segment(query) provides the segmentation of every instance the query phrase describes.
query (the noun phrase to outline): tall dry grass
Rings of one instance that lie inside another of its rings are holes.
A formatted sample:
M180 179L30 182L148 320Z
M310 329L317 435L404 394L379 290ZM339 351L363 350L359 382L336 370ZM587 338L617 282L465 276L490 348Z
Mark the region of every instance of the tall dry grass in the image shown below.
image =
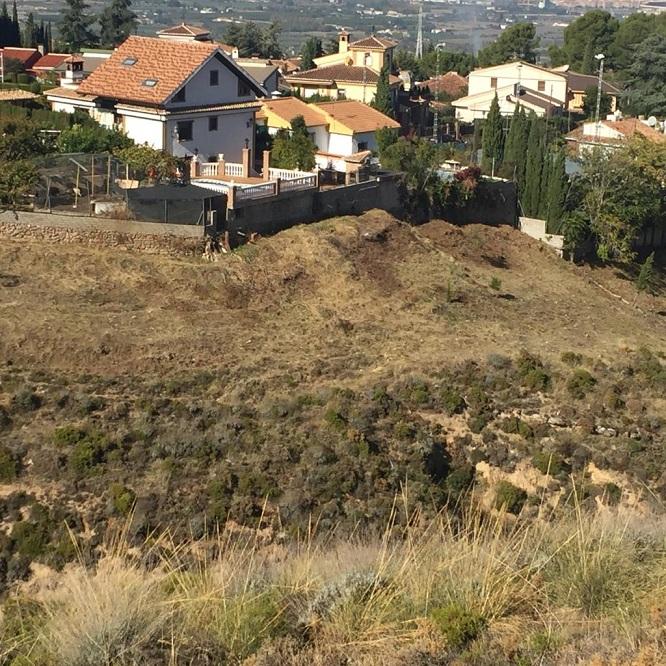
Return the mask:
M150 544L150 565L121 539L93 568L82 563L66 569L52 589L41 590L27 630L12 638L10 622L1 624L4 640L16 639L5 661L19 657L30 660L20 663L77 665L142 663L158 658L163 663L240 663L253 658L257 664L337 663L332 654L366 664L421 663L424 653L434 660L456 657L462 663L566 663L595 654L638 655L648 649L657 655L666 642L666 616L661 615L666 597L666 519L586 513L579 506L570 514L526 523L470 506L454 517L445 513L429 523L417 515L410 515L405 529L392 520L380 537L344 539L312 532L290 545L263 542L255 531L224 531L211 541L174 545L165 536Z

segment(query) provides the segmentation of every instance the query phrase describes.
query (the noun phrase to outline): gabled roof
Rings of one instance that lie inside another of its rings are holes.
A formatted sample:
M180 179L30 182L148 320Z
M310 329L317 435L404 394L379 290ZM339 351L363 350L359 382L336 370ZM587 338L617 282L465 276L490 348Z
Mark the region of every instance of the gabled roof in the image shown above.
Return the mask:
M631 118L615 121L601 121L600 125L608 127L620 133L624 138L612 137L596 136L596 134L585 134L583 125L564 136L566 140L575 141L586 143L594 143L614 145L621 144L632 137L635 134L639 134L652 141L658 143L662 143L666 142L666 135L660 132L635 118Z
M220 50L214 43L193 41L182 42L157 38L131 36L117 48L111 57L100 65L90 76L81 83L78 90L83 94L151 105L162 105L198 70L212 57L217 54L221 62L247 83L259 95L266 94L263 89ZM146 86L148 81L156 83Z
M210 35L210 31L202 27L190 25L183 23L164 29L157 32L158 35L173 37L189 37L195 39L205 37Z
M505 67L509 65L516 65L520 64L524 67L532 68L550 74L554 74L563 78L566 78L566 73L561 71L557 71L540 66L535 64L517 60L518 61L511 61L496 65L482 68L478 68L469 73L470 75L484 72L488 72Z
M333 122L347 129L349 133L357 133L372 132L385 127L396 129L400 128L400 124L396 121L377 110L361 102L353 100L340 100L340 101L317 103L316 106L327 114ZM337 128L332 127L332 133Z
M55 87L43 92L48 97L46 98L55 97L91 102L97 99L97 95L91 95L80 93L80 88Z
M51 53L44 55L36 62L32 65L31 69L35 70L50 70L54 69L66 61L71 56L68 54L64 54Z
M296 84L300 81L308 81L330 83L336 82L375 85L379 79L379 74L369 67L347 65L343 64L337 64L324 67L319 67L301 72L297 72L286 76L286 80ZM390 84L398 84L402 81L394 76L390 76Z
M468 80L453 70L437 77L431 78L417 85L421 87L427 86L432 93L444 93L451 96L455 96L466 90L468 86Z
M372 49L384 50L395 47L398 43L392 40L372 35L349 44L349 49L367 49L374 50Z
M4 58L17 60L26 65L39 59L41 53L36 49L30 48L8 47L4 47L0 49L4 57Z
M268 117L269 112L281 120L280 126L286 128L290 127L293 119L299 115L303 117L307 127L323 126L328 124L328 118L313 104L309 104L295 97L287 97L279 99L272 99L263 101L262 107L262 111L258 116Z
M18 89L0 89L0 102L7 101L23 101L35 99L38 95L29 91Z
M569 89L575 92L583 92L590 87L598 87L598 77L594 75L587 75L569 71L567 71L565 75L567 80L567 85ZM604 80L602 82L602 90L608 94L617 95L621 93L621 90L615 86Z

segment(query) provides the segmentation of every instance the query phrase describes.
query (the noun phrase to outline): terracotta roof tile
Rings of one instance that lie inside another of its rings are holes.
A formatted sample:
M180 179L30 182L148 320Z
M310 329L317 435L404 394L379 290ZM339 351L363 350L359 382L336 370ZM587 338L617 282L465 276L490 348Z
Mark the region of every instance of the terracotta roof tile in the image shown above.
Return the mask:
M418 87L428 86L431 92L435 94L446 94L453 97L464 95L467 91L468 85L467 79L456 72L451 71L437 77L432 78L420 83Z
M370 68L366 67L341 64L337 64L294 73L288 75L286 80L293 81L297 84L299 80L312 81L337 81L351 83L357 83L376 84L379 79L379 74ZM391 76L390 83L393 84L402 82L397 77Z
M23 63L27 67L31 65L34 62L38 60L41 54L37 49L13 47L5 47L0 49L3 54L4 58L17 60Z
M207 42L178 42L166 39L131 36L115 50L112 56L97 68L79 87L81 93L127 101L159 105L164 103L218 48L215 44ZM156 84L150 87L143 84L148 80L157 80ZM134 64L129 64L130 60L135 60Z
M43 56L36 62L32 65L31 69L53 69L57 67L67 60L71 56L68 54L64 54L50 53Z
M585 134L582 126L577 128L564 136L568 141L576 141L586 143L595 143L613 145L618 145L623 143L637 133L655 142L660 143L666 142L666 135L658 131L635 118L616 121L602 121L601 124L616 130L622 134L625 138L616 138L600 136L593 134Z
M356 48L371 49L381 49L383 50L397 46L397 42L392 40L372 35L349 44L350 49Z
M287 97L280 99L272 99L263 101L262 112L266 111L270 111L289 124L297 116L303 116L307 127L312 127L326 125L328 122L326 116L319 111L315 105L309 104L295 97Z
M158 31L157 35L174 36L197 37L208 36L211 32L202 27L189 25L184 23L178 25Z
M320 103L316 105L336 121L356 133L367 132L371 132L384 127L388 127L396 129L401 125L396 121L373 108L361 102L353 100L340 101Z
M39 96L29 91L18 89L0 89L0 102L5 101L17 101L30 100L34 99Z
M84 101L93 101L98 97L95 95L83 94L80 92L80 88L75 88L57 87L44 91L44 93L47 97L54 96L66 98L77 99Z

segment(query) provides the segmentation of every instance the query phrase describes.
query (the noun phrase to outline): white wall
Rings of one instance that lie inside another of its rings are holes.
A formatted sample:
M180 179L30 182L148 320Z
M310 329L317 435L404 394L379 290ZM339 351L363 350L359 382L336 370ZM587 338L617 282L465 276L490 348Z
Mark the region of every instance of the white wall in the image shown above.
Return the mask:
M247 97L238 98L238 75L230 70L215 57L206 63L199 72L192 77L186 84L186 101L181 103L170 102L167 106L170 110L175 110L180 107L189 107L201 105L230 103L241 101L251 101L257 98L253 91ZM210 86L210 73L213 69L218 71L218 86ZM232 61L227 57L228 63Z
M142 144L146 143L150 146L157 149L164 149L164 144L163 134L164 122L159 119L147 119L121 115L122 127L123 131L133 140L138 144Z
M332 133L329 136L329 146L327 152L339 155L352 155L355 151L353 147L353 136Z
M566 79L562 74L554 73L524 64L519 71L517 63L508 63L501 66L476 70L470 73L469 78L468 95L472 95L492 89L491 83L493 78L497 79L497 88L518 83L518 80L525 87L538 92L539 80L544 82L543 94L553 97L563 103L566 101L567 90Z
M223 154L226 161L240 163L242 158L242 150L245 146L245 139L248 139L249 147L253 149L254 125L254 111L241 111L227 113L195 114L182 114L176 118L170 118L167 122L167 151L178 156L191 156L198 150L201 160L205 162L212 156ZM177 122L183 120L193 120L193 141L177 142L173 135ZM218 117L218 131L209 131L208 121L209 115ZM250 127L246 127L249 121Z

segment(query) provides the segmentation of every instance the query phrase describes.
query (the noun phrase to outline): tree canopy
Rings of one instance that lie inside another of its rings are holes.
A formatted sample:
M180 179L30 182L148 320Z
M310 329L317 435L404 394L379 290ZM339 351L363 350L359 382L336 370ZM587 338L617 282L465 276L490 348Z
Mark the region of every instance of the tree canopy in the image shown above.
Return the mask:
M256 56L264 58L278 58L282 56L282 51L279 44L281 29L277 22L273 22L265 29L250 20L241 24L232 24L226 29L224 37L226 42L238 47L240 57L247 57Z
M274 167L286 169L299 169L305 171L311 171L316 165L315 157L316 147L308 132L303 116L296 116L291 122L291 130L279 129L273 141L271 156L271 162Z
M300 63L301 70L309 70L315 67L314 59L323 55L323 51L321 39L317 37L310 37L303 45L301 52L301 65Z
M637 46L627 73L628 91L626 105L633 114L657 115L666 115L666 40L666 36L659 34L653 34Z
M92 45L97 43L98 39L97 35L91 30L91 26L95 20L95 17L89 13L90 6L83 0L66 0L66 4L59 26L59 30L60 40L64 46L72 52L77 52L84 46Z
M497 94L496 93L491 103L489 112L483 127L482 144L482 168L487 173L497 173L501 166L504 149L504 139L503 126Z
M583 104L582 108L586 118L591 119L596 119L596 108L598 92L598 86L593 85L586 88L583 99ZM612 110L612 100L610 95L602 90L600 101L600 108L599 115L600 119L604 119Z
M389 70L387 65L381 71L377 85L376 93L371 103L371 106L382 113L390 117L393 117L393 104L391 94L389 79Z
M131 9L131 0L112 0L111 4L102 11L100 18L100 38L103 45L110 47L115 47L124 41L136 30L137 24L137 16Z
M498 39L479 51L478 58L478 64L483 67L495 65L515 60L521 60L532 63L536 63L536 49L539 42L534 24L525 22L515 24L509 27L501 33Z

